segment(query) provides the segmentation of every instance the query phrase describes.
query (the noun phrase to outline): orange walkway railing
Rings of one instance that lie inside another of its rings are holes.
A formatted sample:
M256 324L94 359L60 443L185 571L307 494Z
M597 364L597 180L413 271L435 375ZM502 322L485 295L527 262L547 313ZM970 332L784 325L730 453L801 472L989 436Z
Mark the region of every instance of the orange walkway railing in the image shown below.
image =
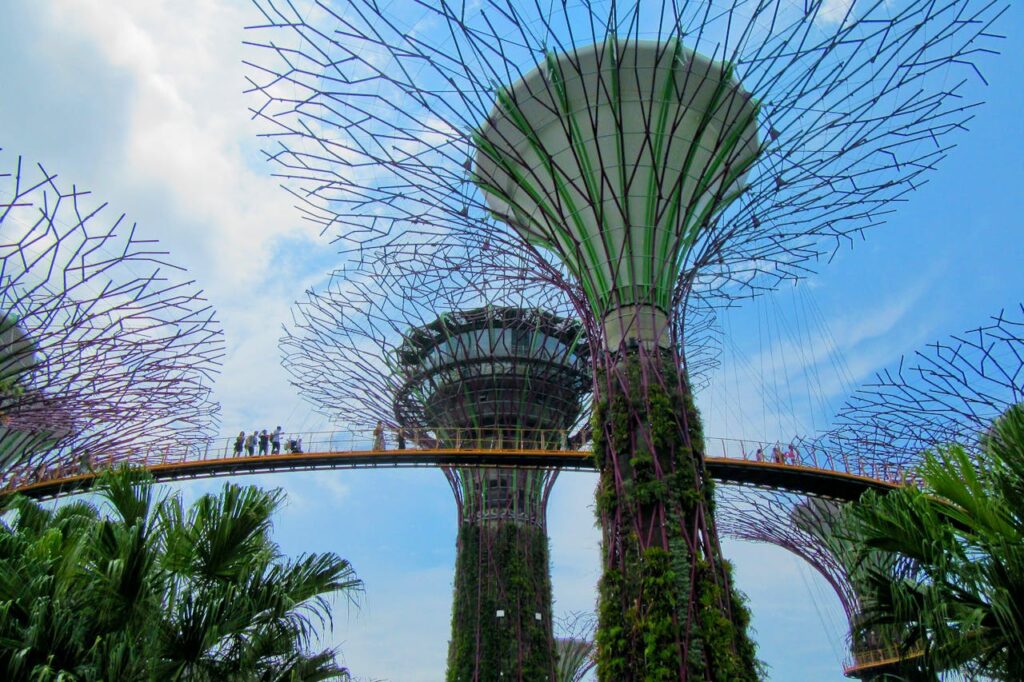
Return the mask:
M885 648L854 652L851 658L844 663L844 674L849 677L856 677L861 673L874 673L880 668L891 666L918 658L922 656L922 651L916 650L907 652L901 651L898 647L893 646Z
M211 468L242 459L251 462L251 457L274 456L276 468L288 468L280 458L292 455L327 455L340 459L348 455L370 459L372 455L455 453L469 451L509 455L510 462L516 455L573 457L584 461L589 446L565 431L547 430L511 430L499 432L471 429L382 429L376 430L354 430L300 433L282 433L277 448L268 442L265 451L257 440L250 452L243 437L241 452L236 452L236 437L212 439L202 449L180 450L170 443L141 452L103 453L84 457L78 461L16 469L7 476L0 488L11 490L25 489L41 483L92 477L96 473L119 464L130 464L151 468L169 468L173 465L197 465L208 462ZM914 483L908 472L898 467L871 463L818 450L805 451L779 443L744 439L708 437L704 441L709 463L750 463L752 469L801 471L823 475L834 474L892 485Z

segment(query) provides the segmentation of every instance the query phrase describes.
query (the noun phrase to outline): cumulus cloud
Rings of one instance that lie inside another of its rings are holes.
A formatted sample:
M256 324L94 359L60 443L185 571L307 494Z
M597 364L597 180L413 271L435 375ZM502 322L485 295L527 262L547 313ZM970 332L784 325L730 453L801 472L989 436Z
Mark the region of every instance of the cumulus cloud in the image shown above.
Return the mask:
M263 168L251 167L257 157L254 125L248 123L242 69L244 25L254 18L246 5L200 1L131 3L100 0L69 0L44 4L53 30L71 32L88 41L107 59L111 67L129 73L132 84L127 123L120 143L124 180L157 187L187 220L180 222L176 242L193 245L208 286L238 294L259 281L262 268L223 268L227 254L236 254L243 261L267 262L274 239L303 231L287 200Z
M257 134L267 127L251 120L243 66L245 26L260 22L259 14L247 3L215 3L199 0L132 2L125 0L60 0L18 10L11 21L31 29L35 39L22 46L18 67L8 66L7 78L21 78L20 97L0 107L0 120L10 119L4 142L26 147L9 151L44 154L47 168L81 187L93 189L98 200L109 201L113 211L125 211L146 238L158 238L175 263L185 266L205 290L225 329L228 350L216 396L223 404L226 430L253 426L253 420L278 422L289 416L306 423L309 408L299 402L280 363L277 342L293 301L335 264L334 250L294 209L295 199L279 187L262 155ZM43 43L62 49L38 49Z

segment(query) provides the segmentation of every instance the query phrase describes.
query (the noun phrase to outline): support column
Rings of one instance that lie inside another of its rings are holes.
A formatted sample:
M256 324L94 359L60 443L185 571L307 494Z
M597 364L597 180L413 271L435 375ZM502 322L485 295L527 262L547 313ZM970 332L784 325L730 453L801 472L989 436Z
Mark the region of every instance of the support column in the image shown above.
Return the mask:
M663 680L712 680L716 682L757 681L759 672L753 644L746 635L750 615L731 585L730 567L722 558L713 518L713 484L704 466L703 437L700 419L684 376L669 352L639 348L611 358L598 372L594 416L594 451L600 471L597 512L603 528L604 575L599 587L598 679L608 682Z

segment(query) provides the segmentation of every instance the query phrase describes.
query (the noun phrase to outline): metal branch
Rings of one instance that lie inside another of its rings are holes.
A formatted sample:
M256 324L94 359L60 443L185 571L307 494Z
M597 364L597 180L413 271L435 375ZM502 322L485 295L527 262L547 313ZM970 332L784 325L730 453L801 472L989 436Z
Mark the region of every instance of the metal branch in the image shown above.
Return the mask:
M223 356L223 338L212 308L184 272L172 264L154 241L142 238L135 227L75 186L69 187L41 166L32 167L8 156L9 171L0 178L0 482L5 487L13 480L36 478L89 467L98 458L129 462L160 449L186 454L203 451L218 424L219 406L211 402L211 384Z

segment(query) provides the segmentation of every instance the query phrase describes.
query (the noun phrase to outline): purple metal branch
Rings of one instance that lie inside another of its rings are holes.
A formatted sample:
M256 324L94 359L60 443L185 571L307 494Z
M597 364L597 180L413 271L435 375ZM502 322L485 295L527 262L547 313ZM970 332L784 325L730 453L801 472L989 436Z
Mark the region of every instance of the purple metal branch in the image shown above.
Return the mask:
M223 354L222 332L200 290L167 260L154 241L141 238L123 216L103 216L104 207L77 187L67 188L41 166L27 167L21 159L9 160L11 172L0 176L0 417L0 477L5 481L57 469L88 468L94 458L112 456L127 463L157 448L201 452L216 429L219 407L210 401L211 384Z
M855 453L864 460L910 466L920 462L923 451L954 441L971 448L995 417L1024 398L1024 303L994 315L988 324L934 343L908 357L902 357L894 368L884 370L855 392L840 411L832 428L818 440L820 446L834 451Z

